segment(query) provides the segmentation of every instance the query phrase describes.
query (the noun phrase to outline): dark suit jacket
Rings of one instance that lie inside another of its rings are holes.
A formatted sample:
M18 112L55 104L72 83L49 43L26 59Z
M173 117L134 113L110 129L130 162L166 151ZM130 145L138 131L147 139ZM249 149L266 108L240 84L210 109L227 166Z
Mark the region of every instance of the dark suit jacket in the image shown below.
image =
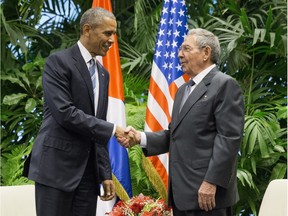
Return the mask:
M180 113L179 109L186 84L182 85L179 89L175 97L172 115L172 119L168 130L159 131L155 133L151 132L146 132L147 140L147 147L143 152L148 156L169 152L169 188L173 194L176 207L181 210L194 210L199 209L198 198L198 191L203 180L217 185L216 200L216 208L222 208L231 206L238 201L237 181L236 177L237 161L237 156L243 132L244 118L244 106L242 94L240 88L234 79L229 76L222 73L215 67L203 79L189 96Z
M40 130L33 146L28 177L36 182L66 191L73 191L78 185L81 179L85 169L90 151L93 151L93 161L95 165L95 173L99 182L106 179L111 179L112 176L107 145L108 141L111 136L114 127L112 123L106 122L106 118L108 102L108 94L109 74L98 62L97 64L99 75L99 96L98 109L96 118L94 112L94 99L91 79L85 62L77 45L75 45L71 48L55 53L48 57L44 68L43 79L44 101L44 115L42 124Z

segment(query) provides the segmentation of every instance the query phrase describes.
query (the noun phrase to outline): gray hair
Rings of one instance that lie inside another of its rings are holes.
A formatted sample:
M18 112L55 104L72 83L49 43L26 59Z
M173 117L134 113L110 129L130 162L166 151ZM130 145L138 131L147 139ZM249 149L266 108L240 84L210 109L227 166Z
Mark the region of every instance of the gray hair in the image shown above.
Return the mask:
M188 35L194 35L196 38L196 42L199 48L204 48L205 46L209 46L211 49L211 61L216 64L218 62L220 54L220 46L219 41L217 36L216 36L211 32L207 30L200 28L198 28L189 30Z
M80 33L82 36L83 32L83 28L85 24L89 24L93 29L102 23L104 18L109 18L115 20L116 20L116 18L113 13L100 7L95 7L97 8L91 8L86 11L85 12L82 16L80 20Z

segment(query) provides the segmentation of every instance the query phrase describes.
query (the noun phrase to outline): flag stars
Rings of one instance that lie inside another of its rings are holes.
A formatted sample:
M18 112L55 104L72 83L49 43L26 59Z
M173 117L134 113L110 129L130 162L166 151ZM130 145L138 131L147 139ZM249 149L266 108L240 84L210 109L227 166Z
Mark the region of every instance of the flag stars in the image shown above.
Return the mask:
M168 67L170 68L168 69L172 69L173 68L173 64L174 63L170 62Z
M168 36L171 36L171 31L170 29L167 33Z
M161 36L165 35L164 32L164 30L162 29L159 30L159 35Z
M162 11L162 13L163 15L168 13L168 8L166 7L164 7Z
M176 8L174 7L172 8L171 8L170 12L171 14L175 14L176 12L175 13Z
M186 22L185 27L185 29L188 30L188 24Z
M178 19L176 23L178 27L181 27L182 25L182 21L181 21Z
M164 69L166 70L168 67L168 63L166 61L163 66Z
M178 71L181 71L182 69L181 65L179 63L176 67Z
M173 75L170 73L168 75L168 79L171 80L173 78L171 76Z
M161 26L166 25L166 19L165 18L161 18L160 22Z
M156 58L162 57L161 56L161 51L157 50L155 54Z
M165 45L167 45L165 46L169 48L170 46L170 41L168 39Z
M180 17L181 17L185 15L185 11L181 9L180 10L178 13Z
M176 37L177 37L181 36L179 34L181 33L177 30L172 34Z
M171 52L170 54L170 58L175 58L175 52Z
M159 40L158 39L157 44L158 47L163 46L162 42L164 41L160 40Z
M169 57L169 52L166 51L164 55L166 59Z
M169 21L169 25L173 25L173 19L172 17Z
M177 47L177 41L173 40L172 47Z
M185 6L185 0L183 0L180 2L182 5L183 6ZM166 3L166 0L165 1Z

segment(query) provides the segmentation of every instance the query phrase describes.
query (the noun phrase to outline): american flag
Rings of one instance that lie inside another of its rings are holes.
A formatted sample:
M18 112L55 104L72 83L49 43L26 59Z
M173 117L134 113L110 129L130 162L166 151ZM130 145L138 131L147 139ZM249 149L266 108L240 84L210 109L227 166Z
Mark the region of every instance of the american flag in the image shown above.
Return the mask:
M167 129L171 119L172 108L176 91L184 82L188 80L188 76L184 75L184 77L178 56L178 50L181 45L188 30L187 18L186 11L187 11L184 0L165 0L163 5L161 18L159 26L157 39L151 74L147 105L146 114L145 131L157 131ZM150 157L150 159L157 172L160 176L167 190L168 184L168 154L162 154L162 155ZM164 194L159 194L163 197L167 197Z

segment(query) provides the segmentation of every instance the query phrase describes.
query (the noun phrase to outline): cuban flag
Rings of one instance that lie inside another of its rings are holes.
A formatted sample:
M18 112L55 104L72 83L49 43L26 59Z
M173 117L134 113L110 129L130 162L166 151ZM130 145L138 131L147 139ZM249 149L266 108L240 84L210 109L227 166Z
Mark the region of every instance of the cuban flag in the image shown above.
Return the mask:
M96 57L102 64L110 73L109 94L109 101L107 117L107 121L111 122L123 127L126 127L126 119L124 101L124 92L122 76L119 53L117 36L114 34L114 43L110 49L105 57L101 58ZM117 196L121 199L126 199L132 197L132 190L130 174L129 161L128 154L127 150L120 145L114 136L109 142L109 152L112 170L113 174L117 184L115 186ZM116 197L113 201L102 201L98 199L97 207L97 211L96 215L99 216L111 211L116 201ZM101 7L107 10L112 12L112 6L110 0L93 0L92 8L97 7Z
M184 0L164 0L161 18L158 31L150 81L147 105L146 113L145 130L154 132L160 130L167 129L171 119L172 108L175 94L178 88L190 78L186 75L183 75L183 73L178 56L178 50L181 45L188 30L187 18L186 11L187 11ZM168 154L163 154L158 156L149 157L158 174L162 180L161 185L163 186L159 187L159 182L157 189L161 197L167 197L168 179ZM162 191L158 189L162 187Z

